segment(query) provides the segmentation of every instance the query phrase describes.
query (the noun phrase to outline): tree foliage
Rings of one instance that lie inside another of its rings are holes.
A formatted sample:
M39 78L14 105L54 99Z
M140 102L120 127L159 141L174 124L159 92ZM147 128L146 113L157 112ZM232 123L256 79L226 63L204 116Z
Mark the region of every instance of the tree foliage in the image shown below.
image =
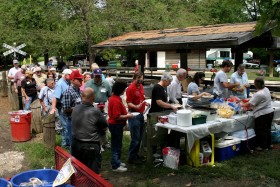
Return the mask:
M265 29L266 23L279 23L280 15L279 8L280 4L279 0L218 0L131 0L0 0L0 26L1 32L0 39L2 43L12 44L14 42L27 44L25 51L34 56L42 56L45 50L48 49L50 55L60 56L69 56L79 53L87 53L93 60L94 56L91 50L91 46L106 39L120 35L127 32L171 28L182 28L190 26L226 23L233 23L258 20L258 30ZM279 24L276 29L279 31Z

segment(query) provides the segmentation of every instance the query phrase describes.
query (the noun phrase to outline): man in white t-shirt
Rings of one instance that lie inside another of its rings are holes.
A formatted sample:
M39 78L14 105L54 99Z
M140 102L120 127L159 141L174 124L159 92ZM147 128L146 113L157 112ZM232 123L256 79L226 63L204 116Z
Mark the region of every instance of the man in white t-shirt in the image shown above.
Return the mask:
M187 72L185 69L181 68L176 72L176 75L173 79L171 83L167 88L167 94L169 98L169 102L171 103L178 104L182 104L182 89L181 80L182 82L185 78L186 80Z
M239 82L235 83L229 83L228 80L227 75L226 73L230 72L231 69L233 65L231 61L227 60L224 60L221 66L222 67L220 71L218 71L214 79L214 86L213 93L215 97L223 98L227 98L229 97L228 93L228 89L231 89L235 87L240 85L240 83Z
M8 75L8 79L10 80L11 84L11 92L12 90L14 81L14 77L17 72L21 70L19 67L19 63L18 60L14 59L16 60L13 60L13 63L14 67L9 70Z

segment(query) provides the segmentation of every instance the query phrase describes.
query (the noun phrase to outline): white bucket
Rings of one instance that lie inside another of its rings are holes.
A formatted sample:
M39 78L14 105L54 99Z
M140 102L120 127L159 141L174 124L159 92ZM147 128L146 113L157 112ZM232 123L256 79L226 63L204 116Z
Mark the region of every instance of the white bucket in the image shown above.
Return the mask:
M191 110L187 110L183 109L184 110L178 110L177 113L177 125L182 126L191 126L192 124L192 114Z

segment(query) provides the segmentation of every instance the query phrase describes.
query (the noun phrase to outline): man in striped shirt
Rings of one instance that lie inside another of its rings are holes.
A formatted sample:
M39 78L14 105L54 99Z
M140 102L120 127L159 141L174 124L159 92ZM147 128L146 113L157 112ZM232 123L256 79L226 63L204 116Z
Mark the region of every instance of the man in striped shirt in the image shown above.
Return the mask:
M82 84L83 77L78 70L73 70L71 74L70 73L71 86L69 86L67 90L63 93L62 102L62 111L66 117L66 130L65 128L66 134L66 140L68 140L70 146L72 143L72 133L71 126L72 128L71 119L71 115L74 107L82 103L80 88Z

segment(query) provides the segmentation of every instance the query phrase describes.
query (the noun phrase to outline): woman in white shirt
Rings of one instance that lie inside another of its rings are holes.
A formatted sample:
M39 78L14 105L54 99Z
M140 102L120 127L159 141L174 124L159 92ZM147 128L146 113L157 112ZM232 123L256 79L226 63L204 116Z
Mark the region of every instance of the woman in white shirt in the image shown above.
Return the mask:
M261 78L257 78L254 80L254 84L257 91L252 97L249 102L242 104L241 105L241 106L248 107L252 107L253 109L253 115L255 119L255 123L256 143L256 150L260 151L265 150L267 150L272 147L271 132L271 125L274 115L274 111L271 105L271 96L270 91L266 88L264 84L264 80Z

